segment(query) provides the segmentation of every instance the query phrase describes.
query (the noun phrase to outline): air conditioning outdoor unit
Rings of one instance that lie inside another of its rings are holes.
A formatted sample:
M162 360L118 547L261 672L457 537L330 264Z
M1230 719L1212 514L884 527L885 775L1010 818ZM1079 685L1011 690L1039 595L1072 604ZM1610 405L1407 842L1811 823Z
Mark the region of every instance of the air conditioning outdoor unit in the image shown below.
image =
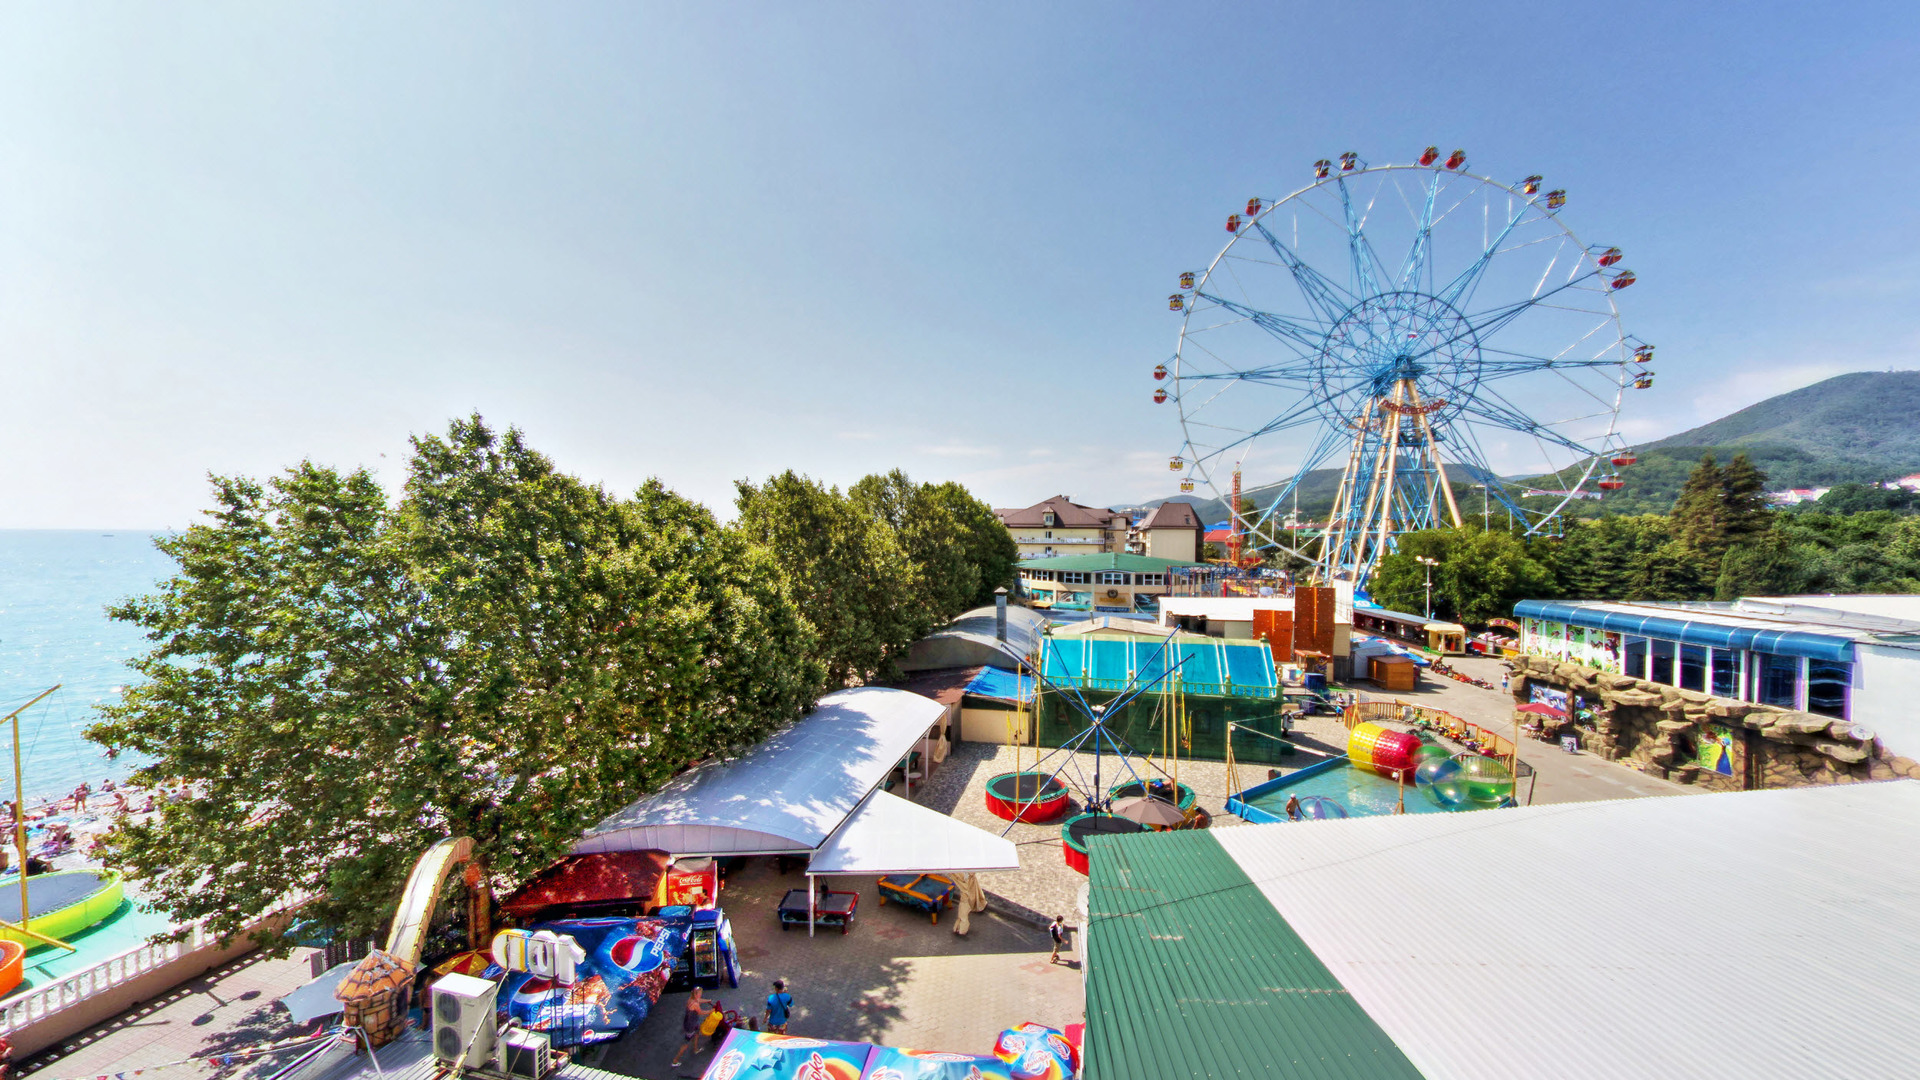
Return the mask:
M548 1033L515 1028L507 1031L502 1037L503 1072L508 1076L522 1080L541 1080L554 1070L553 1058Z
M481 1069L487 1066L494 1057L497 1033L496 1007L497 983L463 974L449 974L433 984L430 989L434 1055L436 1060L463 1068Z

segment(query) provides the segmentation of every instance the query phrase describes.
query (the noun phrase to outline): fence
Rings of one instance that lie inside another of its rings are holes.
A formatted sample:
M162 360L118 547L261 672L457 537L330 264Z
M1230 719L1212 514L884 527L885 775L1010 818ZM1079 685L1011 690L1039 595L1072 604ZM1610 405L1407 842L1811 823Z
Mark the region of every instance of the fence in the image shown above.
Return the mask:
M191 924L179 940L143 944L82 970L18 994L0 1002L0 1035L11 1036L28 1026L114 990L200 952L218 947L220 935L207 929L204 921ZM268 920L281 918L305 903L305 898L282 902L240 933L240 937Z
M1356 702L1343 711L1342 722L1349 729L1359 723L1389 721L1430 728L1451 739L1468 745L1484 756L1503 759L1517 765L1517 748L1513 740L1481 725L1464 720L1448 712L1400 701L1369 701Z

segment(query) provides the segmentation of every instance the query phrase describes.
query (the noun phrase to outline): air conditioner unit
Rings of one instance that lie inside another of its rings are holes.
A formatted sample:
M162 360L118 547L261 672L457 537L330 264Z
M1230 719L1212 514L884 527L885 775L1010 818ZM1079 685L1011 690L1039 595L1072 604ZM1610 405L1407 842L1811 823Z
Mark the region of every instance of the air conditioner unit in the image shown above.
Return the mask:
M483 1069L494 1057L497 1032L496 1001L498 986L494 982L462 974L448 974L430 988L434 1054L436 1060L463 1068Z
M503 1071L507 1076L524 1080L541 1080L554 1070L553 1055L548 1034L516 1028L508 1030L502 1037L502 1049Z

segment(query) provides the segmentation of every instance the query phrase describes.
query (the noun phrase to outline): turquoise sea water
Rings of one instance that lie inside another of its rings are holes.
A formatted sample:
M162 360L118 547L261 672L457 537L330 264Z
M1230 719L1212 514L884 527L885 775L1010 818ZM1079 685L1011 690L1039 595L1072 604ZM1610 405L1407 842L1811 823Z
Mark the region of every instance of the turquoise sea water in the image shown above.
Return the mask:
M97 788L102 778L123 776L139 763L125 758L109 762L99 748L81 736L100 704L114 699L134 676L124 661L144 651L147 644L138 629L109 619L102 609L111 602L151 590L171 570L172 562L152 547L152 533L132 532L0 530L0 705L1 716L58 682L64 688L23 715L21 731L27 797L62 795L87 779ZM0 731L0 773L5 775L3 797L11 799L10 730Z

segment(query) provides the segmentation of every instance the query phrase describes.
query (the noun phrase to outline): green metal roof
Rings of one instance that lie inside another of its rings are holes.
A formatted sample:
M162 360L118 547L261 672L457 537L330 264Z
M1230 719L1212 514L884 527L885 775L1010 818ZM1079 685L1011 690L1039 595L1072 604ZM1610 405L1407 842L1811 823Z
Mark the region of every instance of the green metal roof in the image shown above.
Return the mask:
M1085 1080L1163 1080L1167 1077L1324 1080L1419 1080L1421 1074L1330 972L1208 831L1180 831L1123 836L1099 835L1090 838L1090 924L1083 937L1086 989Z
M1169 568L1202 566L1206 564L1119 553L1053 556L1028 559L1017 564L1020 568L1075 571L1121 571L1141 573L1165 573Z

